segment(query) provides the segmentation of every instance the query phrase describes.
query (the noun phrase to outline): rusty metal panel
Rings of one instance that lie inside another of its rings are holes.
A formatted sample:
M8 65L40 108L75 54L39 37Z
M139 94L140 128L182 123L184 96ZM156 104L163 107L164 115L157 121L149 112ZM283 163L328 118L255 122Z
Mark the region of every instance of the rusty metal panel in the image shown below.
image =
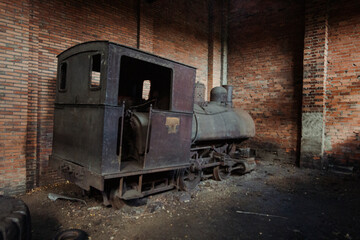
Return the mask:
M106 84L107 88L106 89L106 93L104 103L108 104L109 105L118 105L118 98L119 84L120 70L121 52L118 46L113 44L109 44L108 60L107 77Z
M69 161L84 167L95 173L100 174L101 170L102 148L104 116L104 107L96 106L76 106L70 105L62 106L64 105L55 107L54 126L53 151L52 156L60 158Z
M107 86L106 85L108 61L108 42L99 41L101 42L91 42L77 45L69 49L58 55L58 71L57 92L55 102L65 104L101 104L105 102L106 90ZM96 88L90 86L91 70L92 61L90 57L97 54L101 54L101 74L100 87ZM61 67L64 62L68 66L64 78L66 82L66 85L64 89L61 88L60 79L62 79L62 74Z
M119 147L120 141L120 137L121 131L119 131L121 127L122 116L123 112L122 107L105 107L104 118L104 129L102 142L99 141L99 144L102 144L103 149L102 154L100 161L102 160L102 174L111 174L120 172L120 161L119 157L120 151Z
M171 110L176 111L192 113L193 111L195 84L196 70L193 68L178 64L174 66L173 71L173 77L177 81L173 81L173 85L172 87L173 91L172 98L172 105Z
M90 191L90 186L94 187L102 192L104 189L104 178L100 175L93 172L85 168L73 163L68 161L52 155L49 159L49 164L52 168L57 170L60 175L66 179L74 183L84 189Z
M145 169L149 168L166 167L179 165L188 163L190 158L190 142L191 132L192 114L188 114L172 112L168 112L156 111L152 111L151 119L150 136L148 144L148 151L145 160Z
M102 174L115 173L119 172L119 164L117 148L118 148L118 132L119 122L121 119L122 107L101 106L91 105L63 105L56 107L55 112L54 132L53 155L62 159L64 159L84 167L89 170L98 174Z

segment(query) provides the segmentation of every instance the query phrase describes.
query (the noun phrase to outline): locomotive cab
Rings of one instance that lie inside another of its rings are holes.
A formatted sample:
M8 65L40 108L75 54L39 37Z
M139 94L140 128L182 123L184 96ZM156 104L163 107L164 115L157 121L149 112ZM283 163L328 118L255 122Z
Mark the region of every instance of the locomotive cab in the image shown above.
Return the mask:
M136 185L136 197L175 187L174 177L164 177L165 182L155 184L152 180L154 174L160 172L172 175L174 171L189 166L195 73L197 71L192 67L131 48L105 41L95 41L77 45L66 50L58 55L58 73L54 120L53 151L50 157L50 164L63 176L86 190L92 187L104 192L109 196L108 188L117 189L117 196L121 198L133 198L127 193L125 185ZM145 187L147 181L151 183Z

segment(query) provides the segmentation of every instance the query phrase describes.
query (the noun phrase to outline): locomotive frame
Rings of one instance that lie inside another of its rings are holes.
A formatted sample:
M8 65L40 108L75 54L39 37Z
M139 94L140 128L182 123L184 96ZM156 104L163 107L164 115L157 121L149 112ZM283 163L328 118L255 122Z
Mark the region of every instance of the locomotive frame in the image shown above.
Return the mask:
M252 119L244 113L237 114L246 120L242 129L250 127L246 133L230 141L223 139L219 142L213 140L198 142L192 137L194 126L194 88L196 69L186 65L128 47L106 41L96 41L79 44L70 48L58 55L58 67L54 119L53 150L49 164L64 177L87 191L94 188L102 192L105 205L113 204L118 199L128 200L171 189L175 187L185 190L194 188L201 179L212 174L217 181L227 177L231 171L238 170L242 172L250 171L254 165L254 158L241 155L235 144L255 135ZM226 97L217 103L231 109L231 90ZM146 86L145 81L150 85L148 93L144 90ZM231 136L232 132L224 134Z

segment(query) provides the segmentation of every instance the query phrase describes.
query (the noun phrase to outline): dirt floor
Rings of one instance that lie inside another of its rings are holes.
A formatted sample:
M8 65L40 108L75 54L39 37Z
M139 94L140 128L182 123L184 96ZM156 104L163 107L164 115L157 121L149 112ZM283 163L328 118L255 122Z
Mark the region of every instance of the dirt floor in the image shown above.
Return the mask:
M59 231L72 228L77 228L86 231L92 240L113 239L360 239L360 180L358 175L342 175L321 171L305 169L300 169L290 165L281 165L277 163L268 162L259 164L254 172L241 176L234 176L225 181L219 182L211 180L204 181L191 193L171 191L149 197L132 204L144 204L140 206L125 206L119 210L103 207L101 196L82 196L82 191L77 187L69 183L40 188L20 197L29 206L32 218L33 234L33 239L45 240L50 239ZM82 202L62 200L51 201L48 197L48 193L56 193L85 200L86 204Z

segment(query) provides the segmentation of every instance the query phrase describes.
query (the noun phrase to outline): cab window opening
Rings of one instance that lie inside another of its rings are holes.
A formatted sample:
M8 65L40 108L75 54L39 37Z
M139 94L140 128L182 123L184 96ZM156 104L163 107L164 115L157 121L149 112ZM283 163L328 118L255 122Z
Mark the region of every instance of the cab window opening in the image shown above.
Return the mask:
M144 111L152 104L153 109L170 110L171 103L172 69L161 65L134 58L127 56L122 56L120 64L120 73L118 95L118 103L120 106L124 100L127 108L136 108L140 111ZM137 108L137 106L141 106L141 108Z
M59 90L65 91L64 90L66 89L67 67L67 63L65 62L63 63L61 63L60 70L60 81Z
M91 88L99 88L100 86L100 80L101 72L100 74L101 64L101 54L91 55L91 64L92 64L91 68L90 85Z
M142 99L146 101L149 100L150 95L151 81L149 80L144 80L143 82L142 95Z

